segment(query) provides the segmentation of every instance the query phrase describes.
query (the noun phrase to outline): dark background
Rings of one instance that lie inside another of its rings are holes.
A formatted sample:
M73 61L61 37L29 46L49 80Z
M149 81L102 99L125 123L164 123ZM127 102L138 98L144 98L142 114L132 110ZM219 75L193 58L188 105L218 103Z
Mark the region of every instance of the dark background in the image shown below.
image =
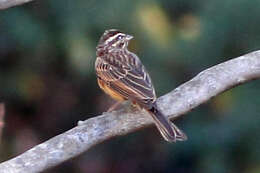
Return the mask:
M0 162L9 159L50 138L76 126L78 120L84 120L102 113L114 102L98 88L94 70L95 48L100 37L106 29L116 28L135 36L128 48L138 55L150 73L154 83L158 96L165 94L184 82L190 79L203 70L209 67L260 48L260 0L199 0L195 1L181 0L142 1L134 0L111 0L107 1L87 0L39 0L21 6L8 9L0 12L0 98L6 105L5 127L3 133L0 149ZM253 81L222 94L177 120L176 124L185 131L189 138L188 142L179 142L175 144L169 144L162 139L154 126L125 136L116 138L99 145L78 157L46 172L46 173L67 172L73 173L146 172L204 173L260 173L260 115L260 81Z

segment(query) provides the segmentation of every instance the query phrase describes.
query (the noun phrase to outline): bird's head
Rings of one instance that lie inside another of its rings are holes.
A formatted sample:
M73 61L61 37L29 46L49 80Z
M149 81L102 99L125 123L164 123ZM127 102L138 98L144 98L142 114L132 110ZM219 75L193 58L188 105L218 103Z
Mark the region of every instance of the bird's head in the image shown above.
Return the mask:
M106 30L100 39L99 43L98 45L104 48L113 49L122 49L127 48L129 42L133 37L133 36L125 34L118 30L114 29L109 29L111 30Z

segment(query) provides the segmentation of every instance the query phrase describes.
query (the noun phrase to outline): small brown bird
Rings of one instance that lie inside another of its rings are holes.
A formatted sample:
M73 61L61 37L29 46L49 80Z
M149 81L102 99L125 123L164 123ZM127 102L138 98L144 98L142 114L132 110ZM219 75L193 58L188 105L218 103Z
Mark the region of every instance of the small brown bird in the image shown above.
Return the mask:
M100 88L104 90L105 93L109 95L116 100L120 102L127 100L129 100L134 103L147 110L153 118L156 125L158 129L166 141L173 142L179 141L183 141L187 139L186 135L172 123L158 110L156 102L156 96L154 88L150 77L145 68L138 57L134 53L130 52L127 48L129 42L133 37L133 36L125 34L118 30L112 29L104 32L103 36L101 37L97 47L95 67Z

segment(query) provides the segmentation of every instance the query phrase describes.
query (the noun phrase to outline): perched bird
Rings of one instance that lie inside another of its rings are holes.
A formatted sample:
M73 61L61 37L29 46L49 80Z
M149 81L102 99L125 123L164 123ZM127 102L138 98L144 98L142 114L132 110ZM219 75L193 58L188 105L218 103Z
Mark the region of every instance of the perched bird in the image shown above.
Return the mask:
M156 100L156 96L154 88L150 77L144 66L136 55L128 50L127 47L129 42L133 37L133 36L125 34L118 30L112 29L104 32L97 46L95 67L97 76L98 83L100 87L105 93L109 95L116 100L120 102L127 100L129 100L133 103L138 105L148 111L152 117L158 129L165 140L170 142L183 141L187 139L186 135L165 117L157 107Z

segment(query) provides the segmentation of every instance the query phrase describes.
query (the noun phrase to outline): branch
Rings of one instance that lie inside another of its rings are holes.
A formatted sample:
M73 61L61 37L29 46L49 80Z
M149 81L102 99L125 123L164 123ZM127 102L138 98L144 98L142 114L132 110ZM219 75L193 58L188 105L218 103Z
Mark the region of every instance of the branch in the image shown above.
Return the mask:
M32 1L34 0L0 0L0 10L3 10L14 6L21 5L28 2Z
M152 124L152 120L146 111L139 111L131 108L123 109L91 118L81 123L76 127L45 142L40 144L20 155L12 159L0 164L0 169L2 173L19 173L34 173L42 171L57 165L80 154L81 154L97 144L116 136L125 135L129 133ZM260 78L260 51L256 51L239 57L220 64L203 71L191 80L185 83L174 90L158 99L158 105L164 114L171 118L175 118L191 110L201 104L209 100L222 92L238 85L254 79Z

